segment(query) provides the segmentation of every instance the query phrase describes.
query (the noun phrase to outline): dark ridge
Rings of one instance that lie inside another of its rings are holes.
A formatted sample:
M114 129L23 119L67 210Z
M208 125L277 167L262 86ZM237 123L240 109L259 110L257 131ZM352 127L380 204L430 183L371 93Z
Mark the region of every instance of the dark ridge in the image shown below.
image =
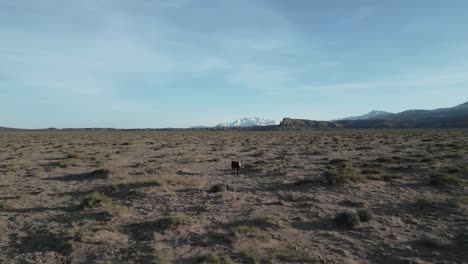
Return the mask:
M433 129L456 128L468 128L468 101L457 106L450 108L441 108L433 110L409 110L395 114L392 114L380 119L371 118L371 119L348 120L326 121L321 121L301 119L284 118L279 125L244 127L194 127L190 128L132 129L98 128L72 128L58 129L54 128L44 129L20 129L0 127L0 132L19 131L115 131L270 131L305 130L325 130L348 129L413 129L424 128Z

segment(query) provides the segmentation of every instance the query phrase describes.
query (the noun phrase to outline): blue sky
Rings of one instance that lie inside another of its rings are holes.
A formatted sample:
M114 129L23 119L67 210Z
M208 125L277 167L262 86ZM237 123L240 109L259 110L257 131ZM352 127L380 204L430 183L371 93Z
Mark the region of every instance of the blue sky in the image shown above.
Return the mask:
M398 112L411 108L427 109L452 106L468 101L468 1L462 0L393 0L389 1L365 0L255 0L89 0L71 1L49 0L0 0L0 126L28 128L59 127L186 127L196 125L211 125L248 116L259 116L279 121L284 117L326 120L366 113L373 109Z

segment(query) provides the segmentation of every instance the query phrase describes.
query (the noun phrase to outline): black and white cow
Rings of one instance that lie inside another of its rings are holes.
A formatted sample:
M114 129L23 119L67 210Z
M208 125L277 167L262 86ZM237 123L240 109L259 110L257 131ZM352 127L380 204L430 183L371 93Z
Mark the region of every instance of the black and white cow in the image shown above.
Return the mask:
M241 161L233 161L231 162L232 174L237 173L235 174L239 174L240 172L240 170L242 166Z

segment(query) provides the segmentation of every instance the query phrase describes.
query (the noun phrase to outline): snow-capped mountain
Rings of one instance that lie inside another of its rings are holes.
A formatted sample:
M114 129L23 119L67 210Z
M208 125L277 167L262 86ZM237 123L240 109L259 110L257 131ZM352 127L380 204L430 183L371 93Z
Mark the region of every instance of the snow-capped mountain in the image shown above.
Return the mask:
M249 118L245 118L226 123L223 123L216 126L219 127L244 127L263 126L276 125L276 122L272 120L268 119L260 118L256 117L253 117Z

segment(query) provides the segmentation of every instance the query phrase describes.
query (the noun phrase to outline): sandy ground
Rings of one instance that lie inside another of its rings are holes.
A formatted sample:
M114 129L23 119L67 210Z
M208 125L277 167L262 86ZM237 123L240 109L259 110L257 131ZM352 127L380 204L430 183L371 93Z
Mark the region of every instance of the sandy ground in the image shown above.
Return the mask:
M0 263L468 263L468 131L446 131L241 132L42 132L0 133ZM335 221L335 215L344 212L366 211L372 213L372 219L348 226ZM244 167L239 175L231 175L230 160L242 160ZM215 184L226 184L217 190L209 191Z

